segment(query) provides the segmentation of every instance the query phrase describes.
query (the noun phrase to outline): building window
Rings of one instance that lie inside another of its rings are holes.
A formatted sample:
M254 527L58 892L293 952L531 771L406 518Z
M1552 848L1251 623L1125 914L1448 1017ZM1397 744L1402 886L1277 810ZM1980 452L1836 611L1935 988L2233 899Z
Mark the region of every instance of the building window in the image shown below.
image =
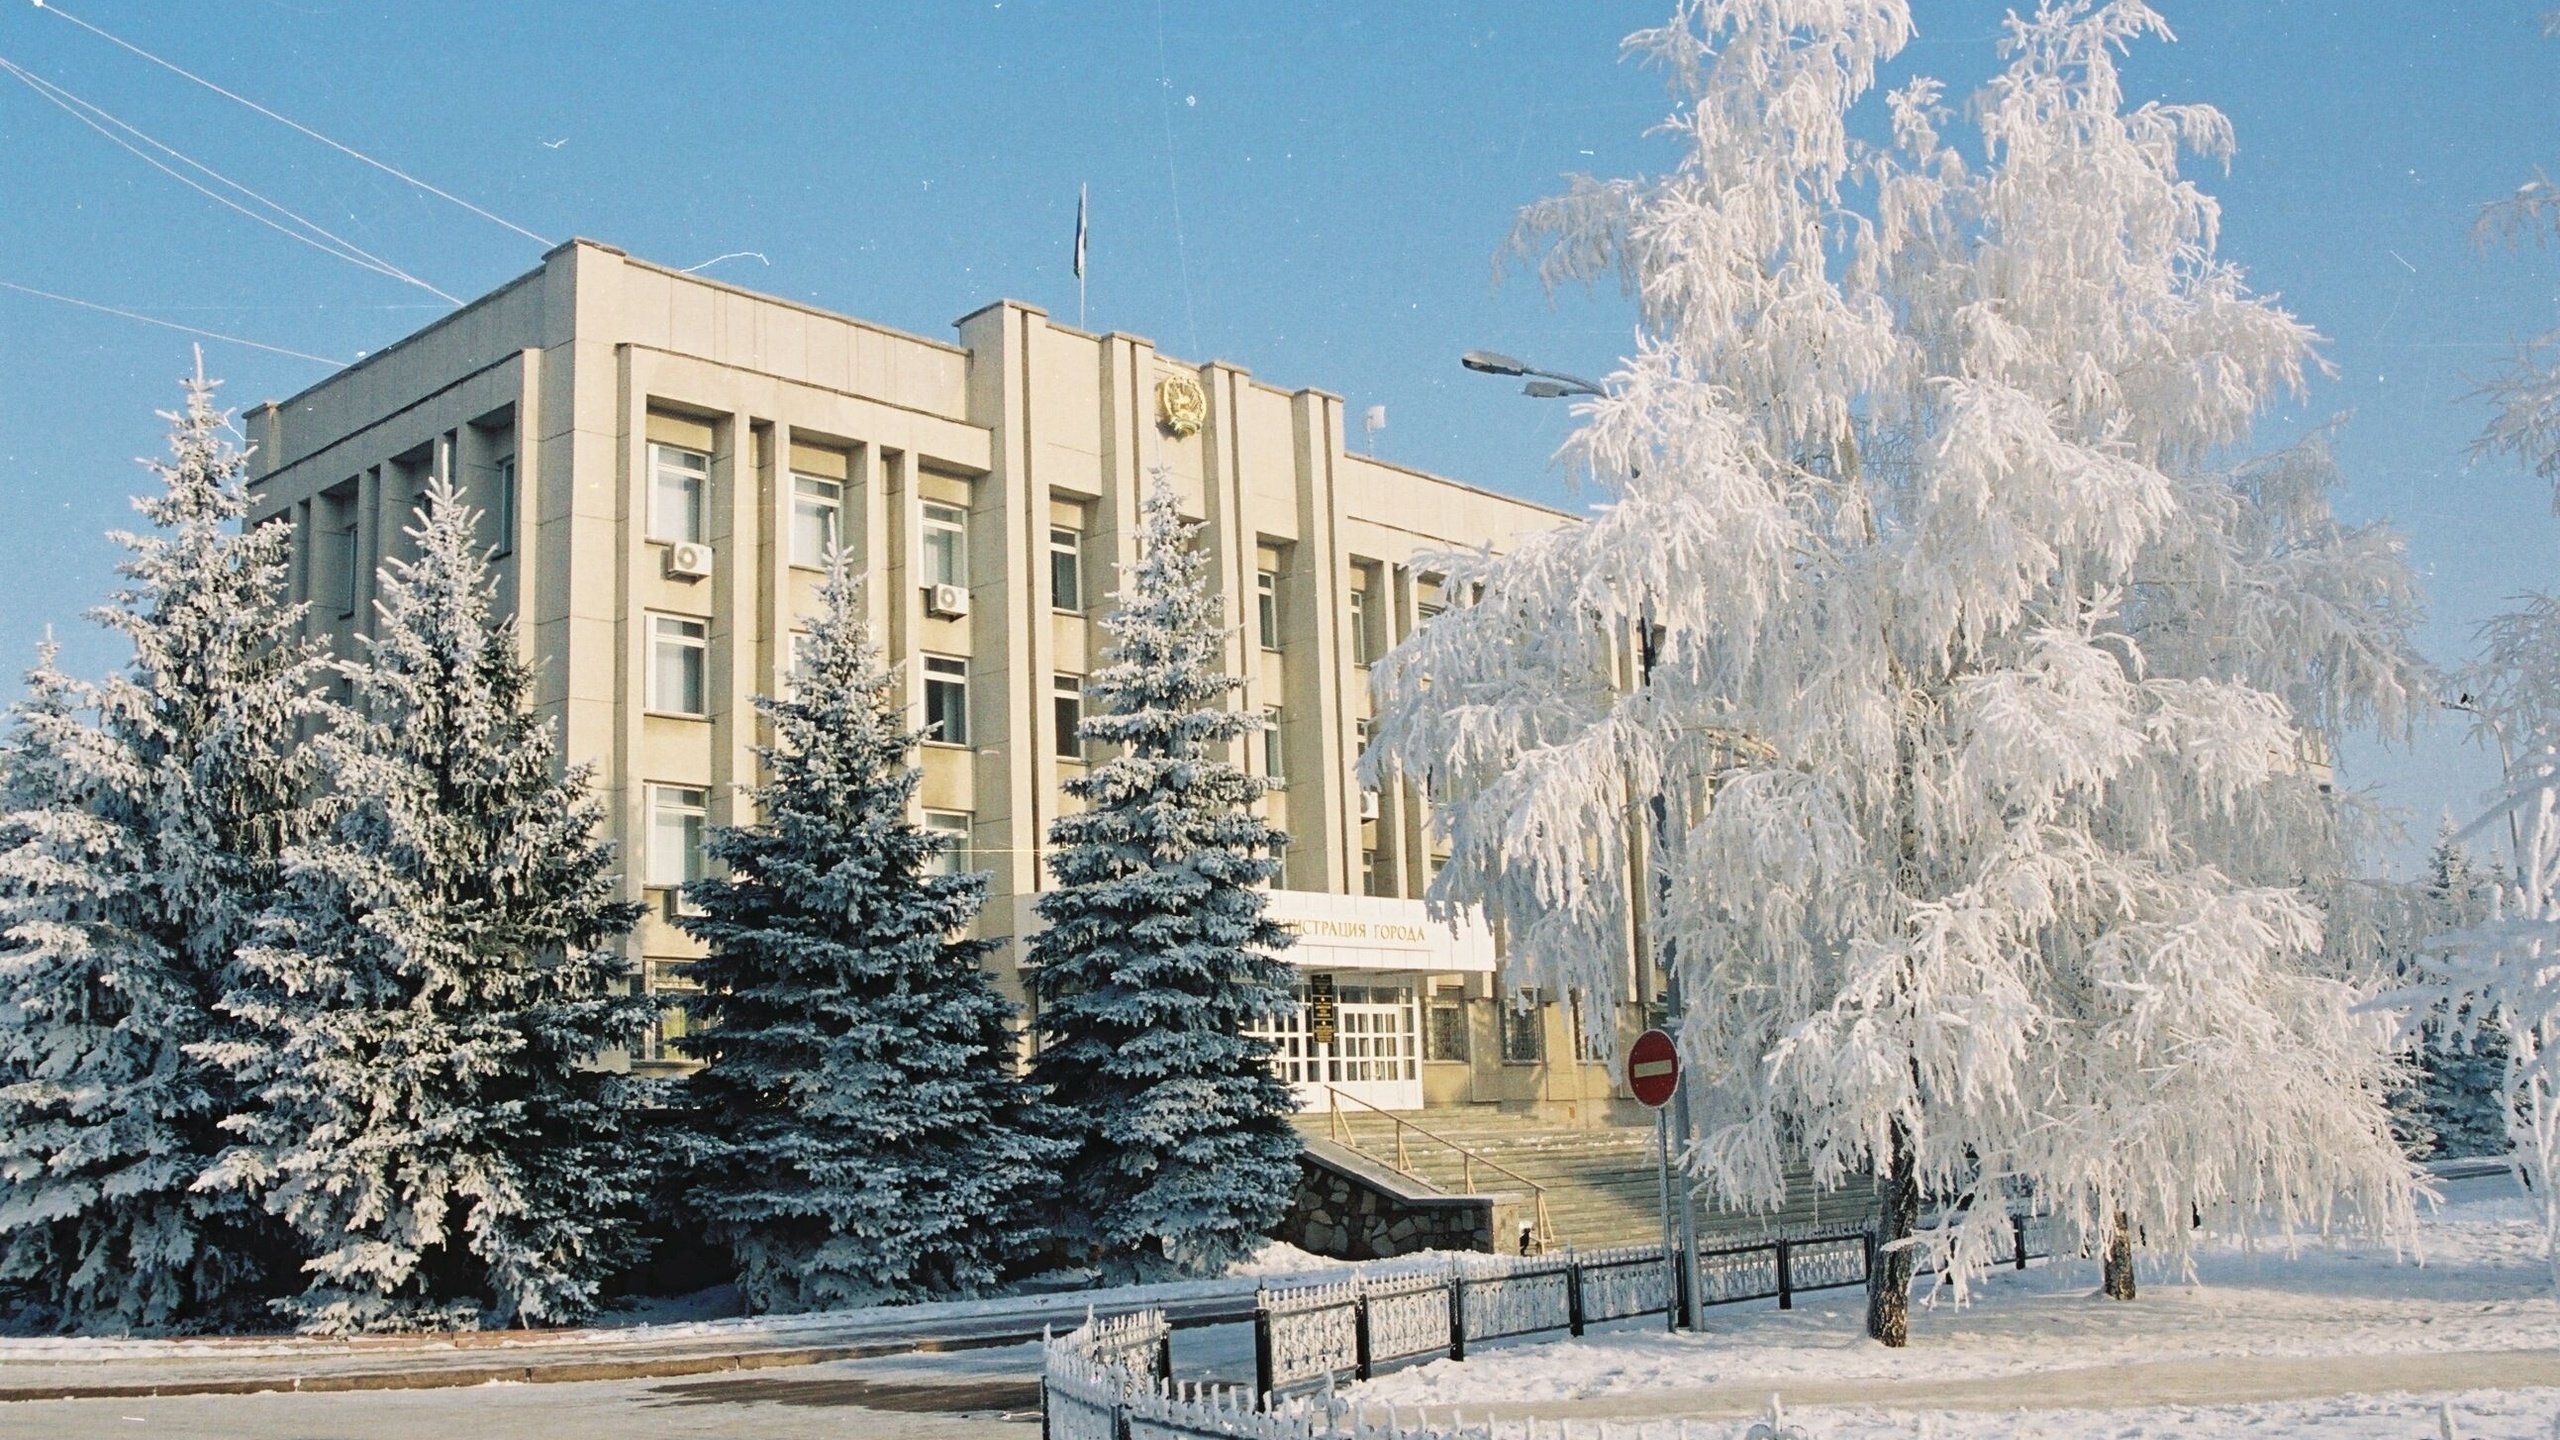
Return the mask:
M832 552L841 543L842 485L837 481L797 474L793 475L793 503L791 545L793 565L807 568L824 569Z
M1265 709L1262 733L1264 772L1267 778L1276 783L1285 784L1287 778L1285 760L1282 711L1277 706Z
M1593 1045L1588 1031L1584 995L1579 989L1568 992L1569 1014L1574 1057L1577 1062L1588 1063L1594 1059Z
M1082 576L1082 535L1074 528L1053 526L1050 530L1050 577L1053 608L1061 612L1080 613L1084 610Z
M964 586L968 585L966 556L967 552L966 511L958 506L928 502L922 506L925 584Z
M703 540L709 458L705 453L667 445L650 445L652 476L651 508L648 539L663 542L698 542Z
M1279 594L1279 577L1276 571L1258 570L1257 575L1257 609L1259 642L1262 648L1273 651L1281 648L1281 636Z
M1083 759L1083 746L1080 728L1083 717L1083 677L1059 673L1053 677L1053 710L1057 753L1062 758Z
M1430 1060L1464 1062L1469 1058L1468 1038L1463 983L1451 984L1436 981L1429 990L1429 1005L1425 1029L1425 1058Z
M1348 623L1352 659L1355 666L1365 667L1370 665L1374 658L1371 640L1367 590L1363 588L1350 591L1348 597Z
M925 739L955 745L966 745L968 741L968 668L966 660L928 655L925 659Z
M1543 1001L1535 990L1521 992L1517 1003L1498 1003L1501 1061L1508 1064L1537 1064L1544 1060L1543 1027Z
M704 841L707 819L707 791L699 788L655 785L648 787L649 820L646 882L651 888L674 889L704 877Z
M355 613L360 586L361 552L360 529L351 524L337 534L336 608L340 618L351 618Z
M973 817L965 812L926 810L923 816L924 828L928 835L942 842L941 846L928 860L925 867L926 873L939 876L958 876L972 869L970 852Z
M493 477L488 509L494 525L495 537L492 552L496 557L510 554L515 543L518 518L517 473L515 457L509 456L498 459L492 467Z
M701 717L707 710L707 621L653 614L649 618L651 637L649 661L649 710L655 714Z
M1364 894L1373 897L1385 897L1394 895L1394 884L1391 866L1384 851L1372 848L1362 851Z

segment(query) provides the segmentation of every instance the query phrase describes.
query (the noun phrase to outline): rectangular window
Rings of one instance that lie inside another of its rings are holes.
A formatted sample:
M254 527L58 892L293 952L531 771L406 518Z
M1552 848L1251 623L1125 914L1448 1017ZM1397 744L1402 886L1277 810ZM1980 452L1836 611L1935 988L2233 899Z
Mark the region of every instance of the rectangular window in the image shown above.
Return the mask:
M966 660L928 655L925 659L925 738L942 743L965 746L968 742L968 668Z
M1435 982L1429 993L1430 1000L1425 1029L1425 1058L1436 1061L1465 1062L1469 1057L1469 1051L1463 988L1458 985L1443 986Z
M663 542L698 542L703 540L709 457L701 452L663 444L650 445L652 478L648 539Z
M1079 759L1083 757L1083 745L1080 728L1083 717L1083 677L1059 673L1053 677L1053 713L1057 753L1061 758Z
M648 788L649 818L646 884L652 888L673 889L703 877L708 792L699 788L653 785Z
M1081 613L1084 609L1082 574L1082 536L1077 530L1066 527L1052 527L1050 531L1050 575L1053 609L1064 612Z
M924 563L923 583L967 586L967 556L966 511L957 506L928 502L922 506Z
M1261 647L1267 650L1281 649L1281 636L1278 574L1270 570L1258 570L1257 575L1257 610L1259 639Z
M360 528L351 524L337 534L337 560L336 591L337 609L340 619L354 616L360 589L361 549Z
M518 518L517 474L515 457L509 456L497 460L492 467L493 474L491 495L487 507L494 525L495 537L492 551L495 556L510 554L515 543Z
M698 717L707 713L707 621L673 616L650 615L649 708L653 713Z
M1277 706L1264 710L1263 744L1264 773L1272 781L1285 784L1287 778L1282 723L1282 712Z
M792 565L823 570L831 553L841 543L842 485L834 480L795 474L793 478L792 545Z
M1364 894L1374 897L1393 896L1393 879L1385 852L1375 848L1362 851Z
M955 877L972 869L970 849L973 818L969 813L927 810L923 815L924 828L928 834L944 842L942 848L926 863L927 874Z
M1593 1049L1588 1031L1584 997L1580 990L1568 991L1570 1025L1575 1061L1588 1064L1594 1058Z
M1374 657L1370 639L1367 591L1363 588L1350 591L1348 597L1348 624L1353 664L1364 667L1371 664Z
M1502 1061L1509 1064L1537 1064L1544 1060L1543 1027L1543 1003L1536 991L1523 991L1516 1005L1506 1000L1497 1003Z
M804 663L804 656L810 638L806 632L790 631L785 633L781 685L783 698L791 698L796 690Z

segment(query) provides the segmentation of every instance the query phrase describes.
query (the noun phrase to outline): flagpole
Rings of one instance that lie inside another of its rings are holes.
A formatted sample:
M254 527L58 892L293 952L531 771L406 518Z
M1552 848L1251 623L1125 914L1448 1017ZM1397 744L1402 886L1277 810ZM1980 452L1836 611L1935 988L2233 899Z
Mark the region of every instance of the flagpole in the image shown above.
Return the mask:
M1087 185L1080 183L1078 221L1075 248L1075 269L1079 293L1078 329L1086 329L1086 267L1085 263L1087 208Z

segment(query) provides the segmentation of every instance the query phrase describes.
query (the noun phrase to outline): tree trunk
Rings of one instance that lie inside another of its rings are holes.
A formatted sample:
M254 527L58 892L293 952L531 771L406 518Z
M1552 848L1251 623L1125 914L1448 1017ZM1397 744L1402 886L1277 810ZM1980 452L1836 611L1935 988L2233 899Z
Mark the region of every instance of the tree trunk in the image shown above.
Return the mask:
M2103 1289L2107 1298L2130 1302L2136 1298L2136 1281L2133 1258L2133 1239L2128 1217L2123 1211L2115 1214L2113 1228L2105 1251Z
M1911 1138L1900 1120L1892 1126L1890 1152L1878 1176L1878 1210L1875 1225L1873 1259L1868 1278L1867 1330L1870 1337L1889 1347L1902 1348L1908 1341L1908 1299L1914 1272L1914 1251L1905 1243L1916 1230L1920 1203Z

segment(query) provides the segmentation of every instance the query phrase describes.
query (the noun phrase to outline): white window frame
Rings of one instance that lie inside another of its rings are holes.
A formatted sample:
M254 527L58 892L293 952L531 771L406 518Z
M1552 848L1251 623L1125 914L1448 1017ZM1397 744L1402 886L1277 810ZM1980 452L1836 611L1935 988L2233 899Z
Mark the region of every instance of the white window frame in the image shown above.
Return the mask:
M1349 629L1351 636L1351 657L1355 667L1366 668L1370 666L1375 658L1373 653L1367 590L1365 586L1354 588L1349 592L1347 604Z
M929 833L943 837L947 842L944 848L927 862L926 874L953 876L967 873L971 870L974 815L969 812L929 810L922 813L922 828Z
M685 447L651 441L649 448L650 470L649 514L647 540L659 543L701 543L705 538L710 469L710 455ZM682 482L686 513L672 518L668 513L669 480ZM679 456L698 463L698 467L679 462Z
M935 719L933 698L937 687L947 687L958 691L957 715L959 734L955 736L930 728L925 737L925 743L966 747L969 743L969 685L968 661L961 657L926 655L923 659L925 713L928 727L940 726L941 722Z
M495 541L491 552L494 557L502 557L511 553L515 545L518 519L517 468L515 455L499 457L491 466L493 478L489 509L495 528Z
M791 563L795 568L823 570L827 563L827 550L844 547L844 482L827 477L794 472L792 476ZM816 520L822 530L812 554L806 522Z
M1257 631L1261 648L1267 651L1278 651L1281 647L1279 588L1279 573L1273 570L1258 569L1256 573Z
M1080 614L1085 612L1083 550L1083 533L1072 527L1053 525L1049 529L1050 583L1053 611ZM1062 572L1072 586L1072 593L1061 593L1067 589L1059 584Z
M709 621L703 617L648 612L648 659L647 664L648 714L688 718L707 717L710 685ZM682 685L683 677L671 680L668 668L670 650L691 651L695 671L691 677L698 692L698 703L692 708L683 707L684 696L676 695L672 705L666 687L671 683Z
M934 501L926 501L921 504L920 537L925 584L947 584L968 588L968 513L965 507Z
M655 783L647 786L648 820L647 889L676 890L708 872L704 844L708 831L708 791L706 787ZM679 837L671 847L666 841L671 829Z
M1285 758L1284 716L1281 707L1264 707L1262 728L1264 773L1266 778L1285 788L1288 779Z
M1078 732L1084 716L1084 676L1056 672L1053 676L1052 699L1054 741L1060 758L1074 760L1085 759L1084 742ZM1071 705L1073 719L1069 719Z

